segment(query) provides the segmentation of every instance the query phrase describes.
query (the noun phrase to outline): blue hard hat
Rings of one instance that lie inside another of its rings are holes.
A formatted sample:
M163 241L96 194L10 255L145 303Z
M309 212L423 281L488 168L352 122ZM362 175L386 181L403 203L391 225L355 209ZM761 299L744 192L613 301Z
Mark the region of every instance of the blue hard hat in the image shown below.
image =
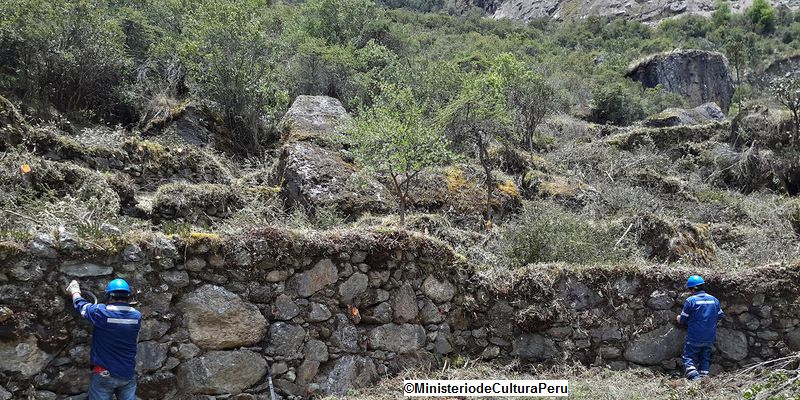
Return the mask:
M126 281L119 278L117 278L108 283L106 287L105 292L107 295L113 292L125 292L129 294L131 293L130 287Z
M698 275L693 275L688 278L687 283L687 288L692 288L704 284L704 281L702 277Z

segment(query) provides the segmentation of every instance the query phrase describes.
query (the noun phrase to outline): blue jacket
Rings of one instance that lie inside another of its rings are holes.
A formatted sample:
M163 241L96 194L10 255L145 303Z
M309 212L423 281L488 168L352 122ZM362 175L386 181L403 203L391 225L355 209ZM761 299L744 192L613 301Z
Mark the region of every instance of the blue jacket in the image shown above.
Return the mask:
M723 318L724 314L720 306L720 301L713 296L701 291L686 299L683 309L680 315L680 321L688 326L687 338L687 342L694 343L713 343L716 338L716 327L719 321Z
M100 366L108 370L112 376L122 379L132 379L135 375L137 344L137 339L141 324L141 313L125 303L99 304L95 305L78 296L74 301L74 308L87 320L94 326L94 332L92 337L90 362L94 366Z

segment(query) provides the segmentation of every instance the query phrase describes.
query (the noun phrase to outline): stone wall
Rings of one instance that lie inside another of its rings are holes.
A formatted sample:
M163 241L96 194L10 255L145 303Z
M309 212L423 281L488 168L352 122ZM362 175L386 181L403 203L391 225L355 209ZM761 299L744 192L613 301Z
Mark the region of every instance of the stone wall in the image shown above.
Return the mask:
M112 276L122 276L133 284L144 320L139 339L139 396L146 399L179 398L267 398L266 371L269 364L278 393L301 397L314 393L340 393L370 384L385 375L412 365L438 365L446 357L466 355L505 362L517 357L536 364L573 361L616 368L643 366L665 371L678 370L684 331L672 324L685 296L681 288L689 271L601 267L573 270L560 266L524 268L509 274L475 271L441 243L402 231L337 232L308 234L266 228L233 239L195 233L186 238L150 236L101 248L62 232L61 236L40 235L28 244L0 243L0 388L0 399L23 398L49 399L80 395L87 389L90 325L76 316L62 290L70 279L79 279L83 288L98 293ZM703 273L728 314L720 327L714 370L735 368L800 349L800 313L796 305L800 276L798 266L772 266L735 275L711 271Z

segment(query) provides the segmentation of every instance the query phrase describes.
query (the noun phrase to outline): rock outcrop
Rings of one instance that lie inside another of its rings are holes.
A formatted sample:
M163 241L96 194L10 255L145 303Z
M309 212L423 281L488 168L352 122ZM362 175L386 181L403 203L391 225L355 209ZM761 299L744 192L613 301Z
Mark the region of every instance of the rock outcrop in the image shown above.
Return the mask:
M341 136L341 130L351 118L339 100L331 97L301 95L296 98L279 124L279 129L282 133L282 141L286 142L299 141L310 141L322 146L327 145Z
M205 285L185 296L178 306L183 313L191 341L202 348L213 349L227 349L256 344L264 337L267 325L266 320L256 306L245 302L237 295L219 286Z
M316 209L322 207L334 207L342 214L355 217L367 211L381 213L388 211L393 203L393 198L385 186L371 178L358 173L356 166L343 160L337 152L316 145L310 142L299 141L286 144L282 149L276 171L275 183L281 186L281 195L289 207L300 206L310 209Z
M666 91L682 95L692 107L711 102L717 103L723 111L727 112L735 89L733 79L730 72L727 58L721 53L698 50L679 50L671 52L661 53L650 56L632 65L625 76L642 83L645 87L654 88L659 85Z
M598 16L619 17L646 22L657 22L663 19L690 14L708 16L715 8L715 0L657 0L644 2L634 1L621 1L599 0L586 1L568 0L505 0L498 6L497 2L476 0L467 3L484 9L496 19L505 18L526 21L538 19L564 20L585 18L589 16ZM744 0L731 0L729 5L734 13L742 13L752 2ZM786 7L792 9L797 9L797 3L785 0L778 0L770 2L777 7Z

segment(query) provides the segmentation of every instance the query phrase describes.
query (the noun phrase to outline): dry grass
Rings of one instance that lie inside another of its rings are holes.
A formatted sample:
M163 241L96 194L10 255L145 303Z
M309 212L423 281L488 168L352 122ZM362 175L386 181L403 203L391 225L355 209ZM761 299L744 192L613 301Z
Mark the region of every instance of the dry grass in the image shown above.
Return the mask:
M468 362L464 366L439 370L412 369L393 377L386 377L373 387L354 391L345 395L324 397L331 400L365 399L376 400L398 399L403 397L401 391L403 379L567 379L570 385L570 399L612 400L659 399L695 399L716 400L741 398L740 379L733 382L728 379L728 374L694 383L682 379L656 373L646 369L614 371L600 367L587 368L579 365L539 369L529 366L522 366L518 364L503 365L479 362ZM529 370L523 372L521 367ZM520 396L511 399L522 399Z

